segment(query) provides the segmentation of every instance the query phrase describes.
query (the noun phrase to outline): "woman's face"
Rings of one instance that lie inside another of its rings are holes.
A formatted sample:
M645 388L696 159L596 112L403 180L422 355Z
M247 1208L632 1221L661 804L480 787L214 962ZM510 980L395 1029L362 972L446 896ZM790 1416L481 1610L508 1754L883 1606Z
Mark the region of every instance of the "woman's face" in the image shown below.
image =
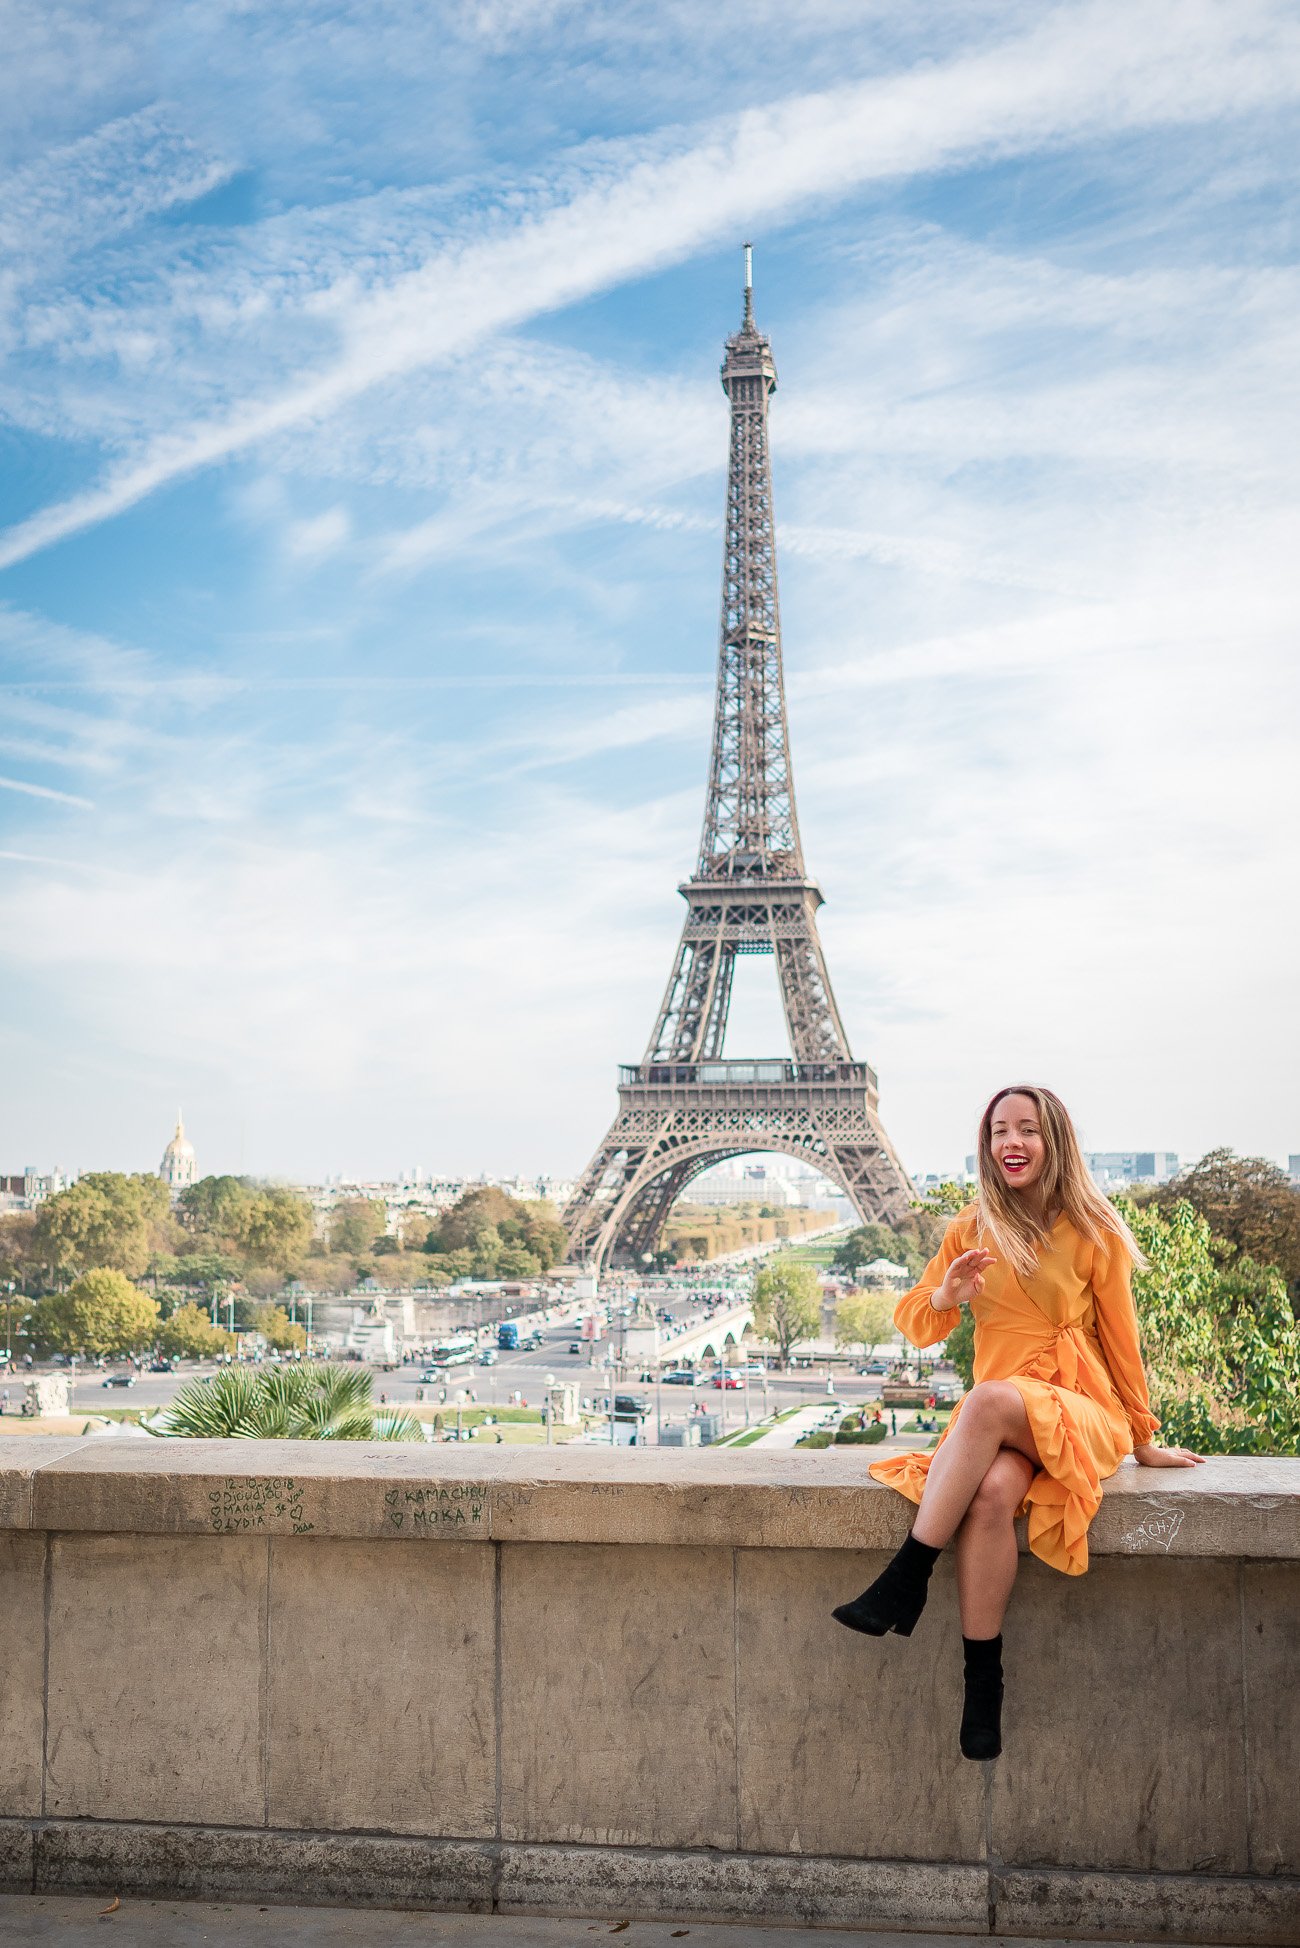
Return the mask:
M994 1108L990 1125L991 1147L994 1162L1006 1186L1017 1191L1024 1191L1040 1181L1046 1164L1046 1151L1038 1110L1030 1097L1014 1093L1001 1098Z

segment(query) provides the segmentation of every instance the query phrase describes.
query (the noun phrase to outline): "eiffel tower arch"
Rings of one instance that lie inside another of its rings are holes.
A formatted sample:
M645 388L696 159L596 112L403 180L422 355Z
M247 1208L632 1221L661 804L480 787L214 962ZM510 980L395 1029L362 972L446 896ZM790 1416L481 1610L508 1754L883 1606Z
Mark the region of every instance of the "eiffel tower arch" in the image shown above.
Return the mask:
M910 1207L911 1185L879 1119L877 1077L869 1064L853 1059L825 964L815 916L824 896L806 870L796 814L784 685L768 443L768 403L777 381L770 343L754 323L749 246L741 328L727 340L721 379L731 405L721 627L712 752L701 843L695 871L678 889L688 905L682 935L654 1028L640 1063L620 1070L618 1111L564 1212L572 1263L640 1263L653 1250L672 1204L694 1177L721 1160L755 1151L779 1152L806 1160L840 1185L863 1221L898 1219ZM753 1062L722 1059L736 957L755 953L774 957L791 1055Z

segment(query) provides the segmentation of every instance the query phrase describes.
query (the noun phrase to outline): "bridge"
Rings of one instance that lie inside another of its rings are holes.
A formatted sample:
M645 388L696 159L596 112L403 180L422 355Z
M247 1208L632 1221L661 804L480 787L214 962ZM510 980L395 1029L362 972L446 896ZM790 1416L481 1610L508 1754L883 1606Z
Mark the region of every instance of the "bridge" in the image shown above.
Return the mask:
M747 1302L741 1302L716 1312L713 1316L680 1328L660 1324L644 1327L628 1327L623 1356L628 1363L648 1365L657 1362L665 1365L693 1363L709 1356L725 1364L754 1322L753 1306Z

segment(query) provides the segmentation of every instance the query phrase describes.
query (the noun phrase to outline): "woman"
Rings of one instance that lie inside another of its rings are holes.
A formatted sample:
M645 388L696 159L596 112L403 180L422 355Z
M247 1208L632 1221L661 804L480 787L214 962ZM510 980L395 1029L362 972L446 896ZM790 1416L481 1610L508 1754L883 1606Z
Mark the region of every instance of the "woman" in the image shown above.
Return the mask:
M960 1403L933 1453L903 1453L873 1463L869 1472L921 1505L911 1535L874 1584L832 1613L838 1622L869 1635L911 1634L925 1604L932 1566L954 1534L966 1690L959 1745L967 1759L992 1759L1001 1751L1001 1625L1019 1562L1013 1520L1027 1510L1029 1549L1067 1575L1087 1571L1087 1529L1101 1501L1100 1484L1129 1452L1145 1467L1189 1467L1201 1458L1182 1448L1156 1448L1130 1285L1131 1268L1144 1262L1132 1234L1088 1174L1069 1114L1051 1090L1020 1084L995 1095L981 1118L978 1141L979 1199L948 1226L940 1251L895 1309L895 1324L920 1348L943 1340L959 1323L961 1306L971 1304L975 1323L974 1385Z

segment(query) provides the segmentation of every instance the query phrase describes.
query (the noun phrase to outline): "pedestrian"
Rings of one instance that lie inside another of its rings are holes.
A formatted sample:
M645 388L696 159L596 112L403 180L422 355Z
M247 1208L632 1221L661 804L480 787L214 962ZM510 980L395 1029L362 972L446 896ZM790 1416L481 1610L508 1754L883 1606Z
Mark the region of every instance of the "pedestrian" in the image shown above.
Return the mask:
M939 1251L895 1309L895 1323L919 1349L936 1344L957 1329L963 1306L982 1300L974 1328L975 1385L958 1405L934 1450L897 1453L872 1463L869 1472L921 1505L910 1536L871 1587L833 1612L836 1620L867 1635L911 1634L924 1608L932 1566L953 1537L966 1676L959 1748L968 1759L992 1759L1001 1751L1002 1623L1019 1564L1013 1520L1027 1506L1029 1549L1046 1564L1070 1576L1088 1569L1087 1529L1101 1502L1100 1485L1129 1453L1147 1468L1192 1467L1201 1458L1182 1447L1156 1447L1130 1282L1132 1268L1146 1263L1124 1220L1091 1180L1067 1109L1049 1089L1015 1084L992 1097L979 1123L977 1199L949 1224Z
M891 1436L897 1436L897 1416L896 1411L891 1407L890 1420L890 1432Z

